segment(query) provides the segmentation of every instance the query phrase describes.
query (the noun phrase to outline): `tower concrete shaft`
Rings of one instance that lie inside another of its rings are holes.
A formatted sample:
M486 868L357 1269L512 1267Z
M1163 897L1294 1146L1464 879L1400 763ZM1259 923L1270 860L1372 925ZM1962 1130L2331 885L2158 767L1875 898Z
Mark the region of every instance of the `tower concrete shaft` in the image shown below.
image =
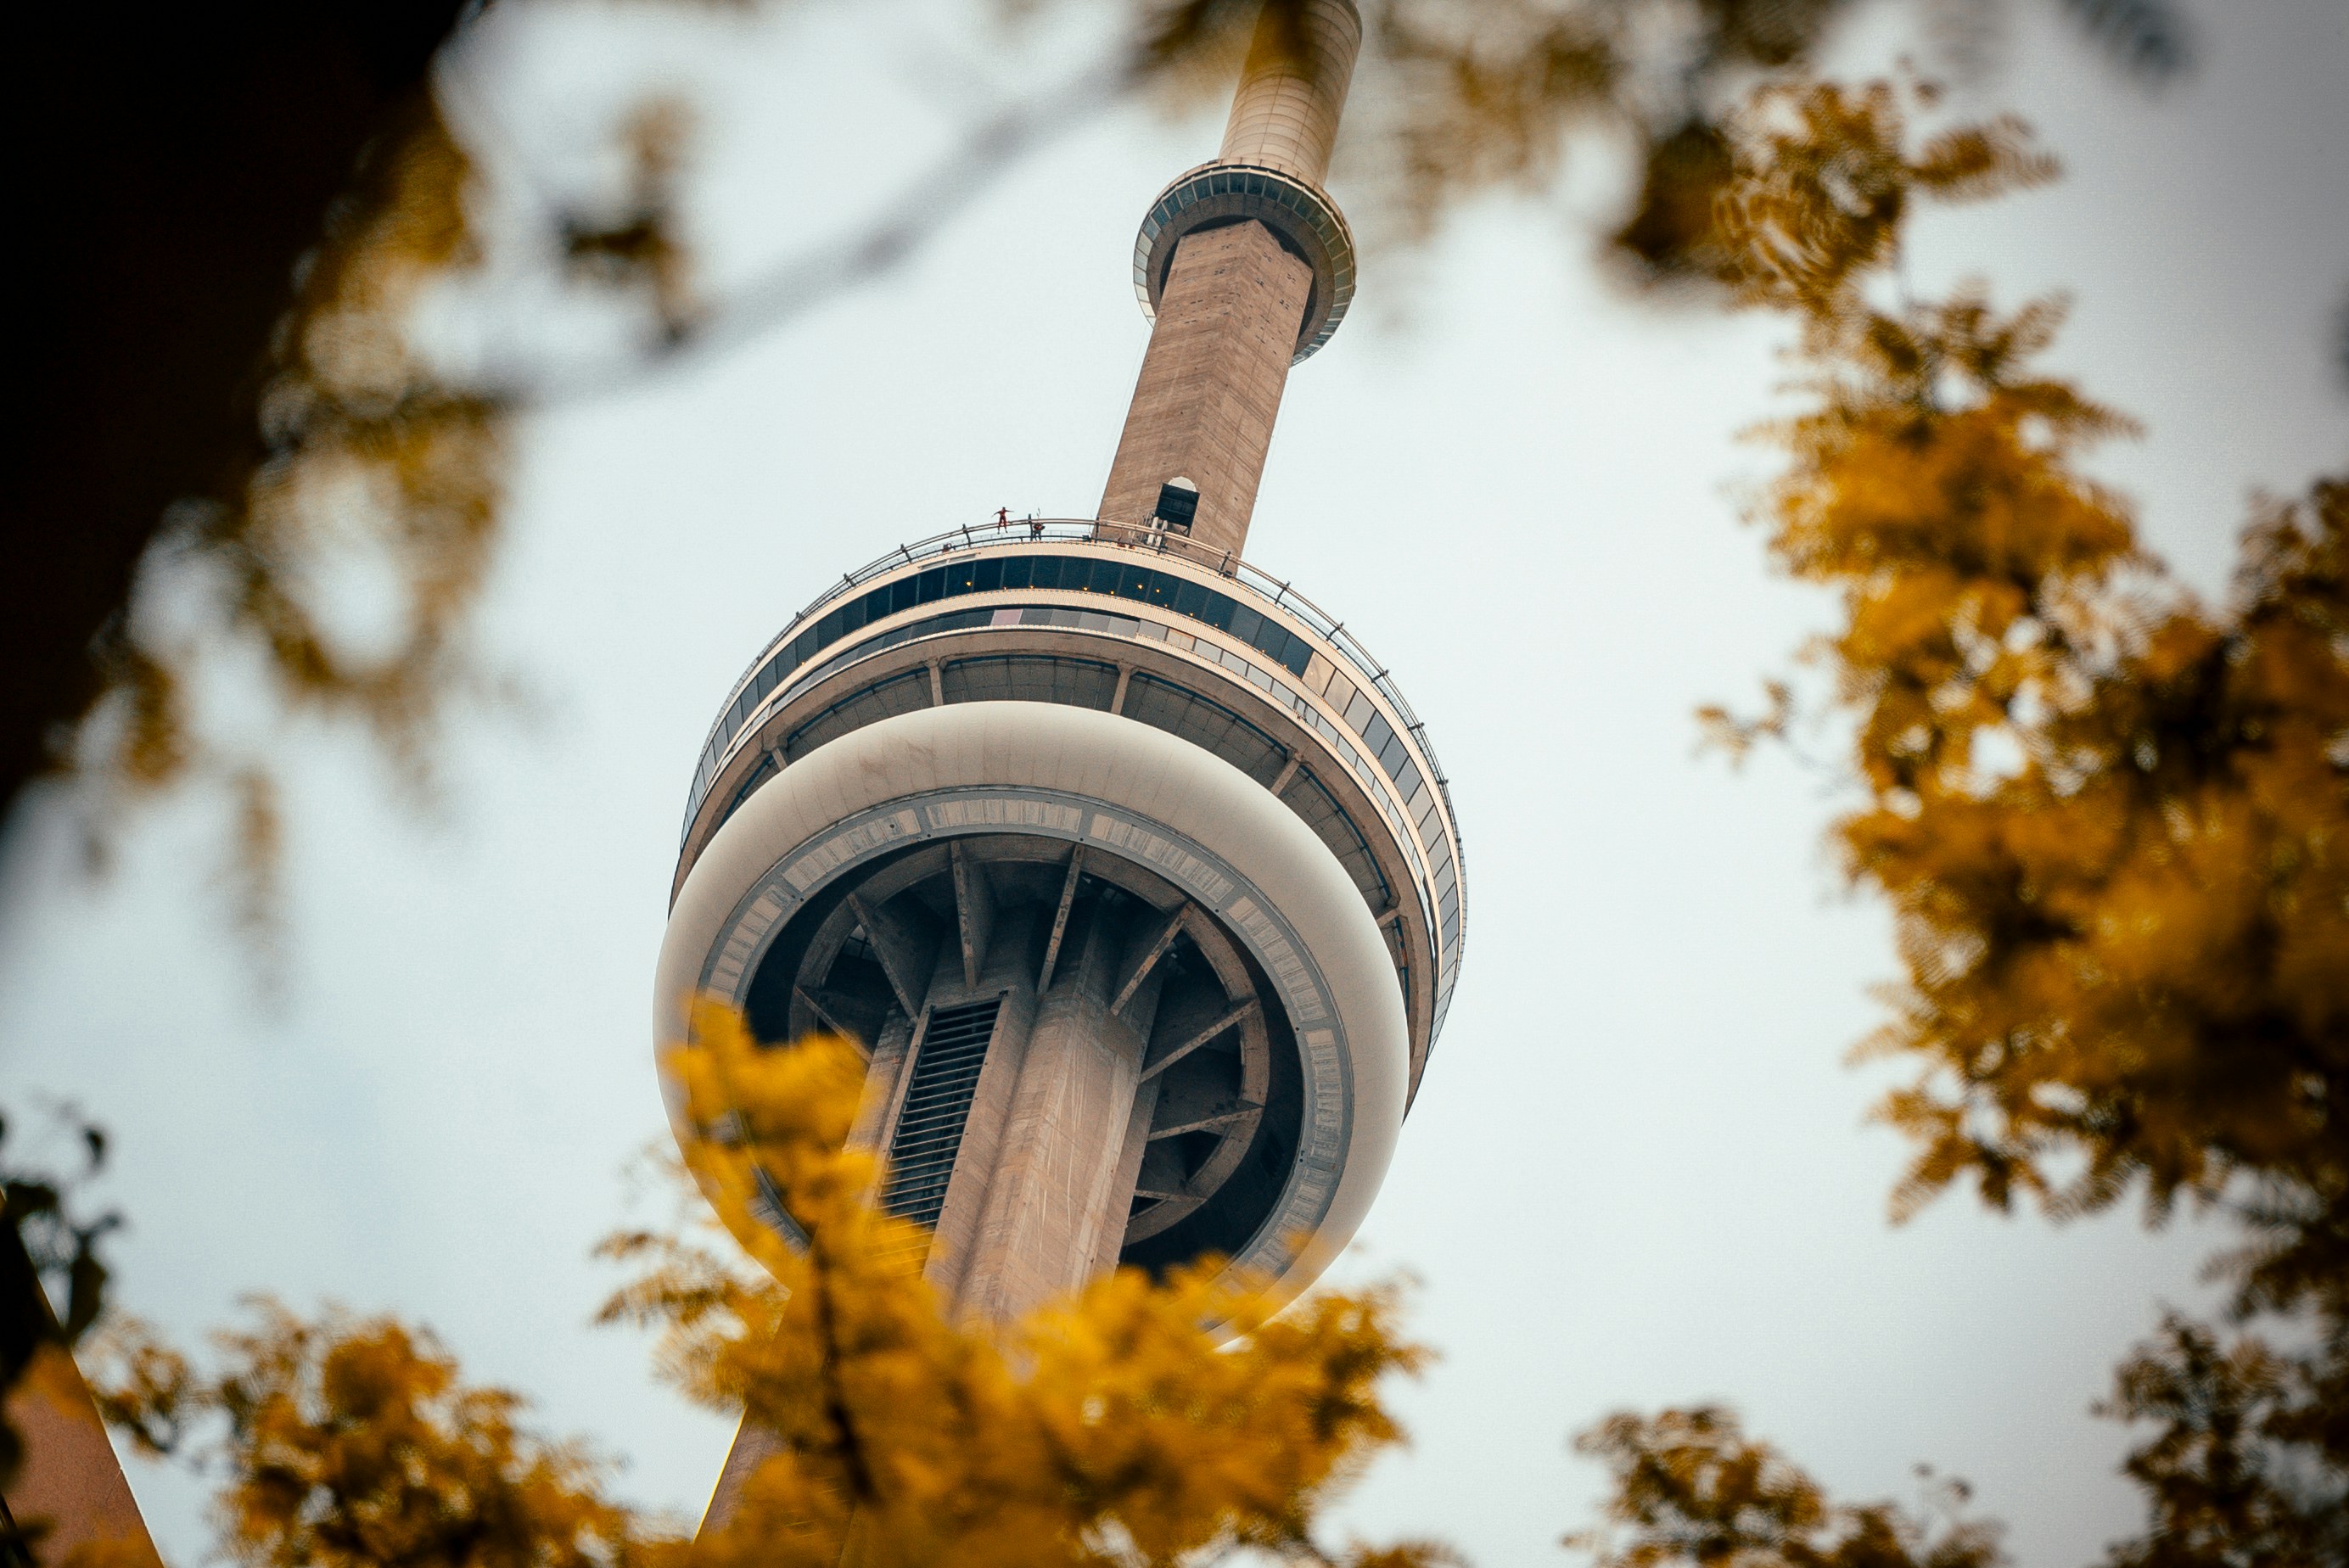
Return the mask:
M1226 1282L1288 1300L1354 1234L1377 1191L1457 978L1463 920L1459 833L1424 724L1342 622L1238 559L1288 368L1329 339L1352 295L1352 241L1320 187L1361 29L1350 0L1277 0L1258 24L1220 156L1165 188L1140 226L1134 283L1155 325L1102 511L1091 520L1024 520L935 536L845 575L802 611L735 684L701 753L691 787L657 985L659 1041L681 1037L697 995L739 1009L762 1043L833 1032L865 1053L866 1089L852 1140L885 1156L882 1206L931 1233L924 1270L953 1314L1004 1322L1122 1265L1158 1270L1220 1257ZM775 1437L745 1425L706 1522L724 1521ZM729 1221L806 1241L781 1210Z
M1217 161L1274 169L1318 187L1325 181L1361 36L1361 20L1350 0L1309 0L1293 10L1268 5L1258 18Z
M1169 526L1214 550L1241 554L1288 375L1317 302L1328 312L1335 276L1317 277L1315 232L1302 214L1274 205L1264 190L1242 190L1228 200L1229 212L1206 212L1160 246L1162 272L1145 279L1155 306L1155 324L1098 515L1110 524ZM1361 20L1350 0L1304 0L1297 6L1268 5L1259 18L1217 160L1196 175L1268 172L1336 216L1321 191L1361 38Z

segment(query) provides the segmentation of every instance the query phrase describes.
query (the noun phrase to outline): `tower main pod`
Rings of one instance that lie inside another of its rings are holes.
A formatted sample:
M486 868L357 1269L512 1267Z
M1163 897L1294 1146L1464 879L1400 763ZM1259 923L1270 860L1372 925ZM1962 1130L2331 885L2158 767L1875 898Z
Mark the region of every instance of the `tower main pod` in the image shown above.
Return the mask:
M1240 557L1287 372L1329 339L1352 294L1354 250L1342 217L1320 189L1361 33L1349 0L1305 0L1260 21L1218 159L1175 180L1151 207L1135 246L1135 285L1154 328L1098 517L961 531L905 546L831 587L765 649L732 691L695 771L657 979L658 1039L679 1039L696 993L740 1006L762 1041L835 1030L868 1053L868 1090L854 1138L888 1155L885 1205L935 1232L926 1268L957 1312L1005 1319L1122 1264L1159 1268L1213 1253L1292 1297L1353 1234L1378 1189L1456 979L1463 922L1459 831L1425 731L1381 665L1335 620ZM746 1429L711 1508L719 1519L761 1445Z

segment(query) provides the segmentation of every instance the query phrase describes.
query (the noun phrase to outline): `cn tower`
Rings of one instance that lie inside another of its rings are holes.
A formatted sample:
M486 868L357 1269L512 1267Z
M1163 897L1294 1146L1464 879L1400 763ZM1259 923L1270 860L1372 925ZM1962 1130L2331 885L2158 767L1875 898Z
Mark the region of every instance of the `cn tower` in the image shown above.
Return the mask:
M868 1053L867 1095L854 1137L888 1156L884 1205L933 1232L926 1269L955 1313L1004 1320L1121 1264L1158 1269L1212 1253L1293 1297L1356 1232L1380 1185L1454 988L1464 925L1460 832L1427 731L1388 674L1341 620L1245 557L1255 500L1288 373L1331 337L1355 287L1351 234L1322 187L1361 32L1350 0L1306 0L1260 18L1218 158L1175 179L1148 207L1133 252L1133 278L1152 334L1096 517L1003 521L912 542L833 582L763 650L730 692L695 768L657 977L657 1039L681 1039L695 994L738 1005L765 1042L833 1030ZM720 1518L760 1443L745 1430L711 1509Z

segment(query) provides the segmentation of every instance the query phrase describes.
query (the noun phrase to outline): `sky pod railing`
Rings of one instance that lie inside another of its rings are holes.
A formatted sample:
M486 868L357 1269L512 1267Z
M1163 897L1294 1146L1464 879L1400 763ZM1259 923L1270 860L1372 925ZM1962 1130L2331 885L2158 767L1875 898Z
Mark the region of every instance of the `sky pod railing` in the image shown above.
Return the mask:
M764 645L730 686L718 719L705 739L704 758L731 745L724 716L766 662L835 605L879 578L917 563L964 550L1014 544L1102 544L1176 558L1210 570L1270 606L1295 616L1341 655L1402 718L1442 796L1455 847L1464 863L1464 847L1443 767L1423 722L1381 664L1346 626L1293 587L1227 551L1210 549L1167 531L1089 520L1017 518L947 531L900 546L850 573L810 602L778 635ZM688 830L702 801L702 780L697 779L688 813Z

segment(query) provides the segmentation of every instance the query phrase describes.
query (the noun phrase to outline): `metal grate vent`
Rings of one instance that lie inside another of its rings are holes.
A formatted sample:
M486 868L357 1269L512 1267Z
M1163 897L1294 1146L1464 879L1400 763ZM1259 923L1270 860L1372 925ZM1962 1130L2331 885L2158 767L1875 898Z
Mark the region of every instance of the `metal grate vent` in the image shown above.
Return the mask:
M998 998L933 1011L918 1051L890 1149L890 1172L882 1205L887 1212L926 1227L935 1227L942 1210L968 1114L1002 999Z

